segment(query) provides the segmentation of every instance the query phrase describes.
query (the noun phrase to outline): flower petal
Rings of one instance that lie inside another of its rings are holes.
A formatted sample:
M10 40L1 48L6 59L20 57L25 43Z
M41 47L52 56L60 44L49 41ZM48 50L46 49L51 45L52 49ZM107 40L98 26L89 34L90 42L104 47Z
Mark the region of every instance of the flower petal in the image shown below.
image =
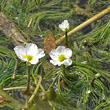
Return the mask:
M66 58L70 58L72 55L72 50L68 48L66 48L64 53L66 56Z
M56 49L57 52L61 54L59 55L64 54L65 48L64 46L58 46Z
M30 61L31 64L35 64L38 63L39 59L38 60L37 56L34 56L32 61Z
M60 53L57 52L56 49L55 49L51 50L51 52L49 54L50 56L53 60L57 58L57 60Z
M26 49L27 55L32 55L33 56L37 54L38 53L38 49L37 45L36 45L32 43L28 43L28 45L27 43L25 47Z
M64 23L63 21L60 25L59 23L59 27L62 31L66 31L66 29L69 29L69 25L68 20L64 20Z
M72 60L70 59L66 59L64 62L65 67L66 66L70 66L72 64Z
M69 24L67 20L64 20L63 24L65 27L65 29L69 29Z
M25 55L26 55L26 49L22 46L16 46L14 49L15 52L19 59L20 58L22 60L27 61L27 59L22 57Z
M38 52L35 56L39 59L45 56L45 54L43 50L44 49L38 49Z
M63 31L65 31L65 27L61 24L60 23L59 28Z
M55 60L50 60L50 62L54 65L58 65L58 62Z

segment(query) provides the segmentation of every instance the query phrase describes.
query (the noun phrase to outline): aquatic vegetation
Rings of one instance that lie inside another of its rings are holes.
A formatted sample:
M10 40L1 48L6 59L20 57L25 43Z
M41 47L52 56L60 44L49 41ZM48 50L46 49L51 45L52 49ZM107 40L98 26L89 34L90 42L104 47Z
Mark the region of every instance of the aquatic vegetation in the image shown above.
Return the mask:
M74 31L77 27L76 26L82 23L87 19L105 9L107 14L109 11L108 5L110 5L110 1L100 0L99 1L93 0L84 1L80 0L51 0L53 1L45 0L9 0L11 1L4 0L0 0L0 9L6 16L8 23L4 24L6 30L6 24L11 23L15 25L16 29L11 31L13 37L19 34L26 40L23 44L27 46L22 48L22 42L18 37L20 46L19 44L16 48L13 42L13 38L8 36L7 39L4 32L0 26L0 86L2 87L0 90L0 97L3 97L5 99L11 99L12 101L8 103L5 101L0 105L5 106L9 106L5 109L13 108L15 110L25 109L29 108L31 110L68 110L105 110L110 109L110 71L109 67L110 63L110 47L109 43L110 35L109 36L110 28L109 14L96 21L92 21L90 25L81 30ZM73 29L71 36L69 31L63 32L65 25L59 28L59 24L66 19L68 20L66 29L67 28ZM66 39L65 44L62 42L58 43L66 46L59 46L56 39L60 39L64 35ZM44 36L48 36L44 43L44 50L48 50L45 56L43 49L38 49L34 44L38 45L38 47L43 48L43 44ZM23 94L28 85L30 85L30 93L26 94ZM32 64L27 66L25 62L28 62ZM61 49L59 54L57 50ZM27 77L29 82L27 86ZM47 48L47 45L50 46L51 48ZM13 48L15 49L16 55L13 50ZM64 62L68 59L65 65ZM16 56L17 53L19 60ZM47 41L50 41L49 45ZM17 51L21 49L23 51ZM30 44L25 44L27 42ZM48 55L50 52L50 57ZM50 59L52 63L51 65ZM105 15L105 13L102 14ZM29 49L26 48L29 47ZM28 51L28 53L25 52Z
M68 47L68 37L69 25L68 20L63 20L65 21L61 23L63 24L59 24L59 28L63 31L65 32L65 46Z
M18 57L19 58L24 61L26 61L26 63L28 67L28 81L27 88L25 92L26 93L30 92L30 74L31 76L30 71L30 66L31 64L35 64L38 63L39 59L45 56L44 51L42 49L38 49L38 48L35 44L31 43L28 43L28 45L27 43L25 47L21 46L16 46L14 49L15 52Z

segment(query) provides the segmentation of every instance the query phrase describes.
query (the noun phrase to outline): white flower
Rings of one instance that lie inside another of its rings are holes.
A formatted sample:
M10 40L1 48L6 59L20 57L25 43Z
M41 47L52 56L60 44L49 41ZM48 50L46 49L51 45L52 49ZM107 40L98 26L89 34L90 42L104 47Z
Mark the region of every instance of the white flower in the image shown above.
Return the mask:
M89 90L87 90L86 93L89 94L92 92Z
M59 28L63 31L65 31L69 29L69 25L68 20L63 20L65 21L61 23L63 24L59 24Z
M60 65L63 64L66 66L70 66L72 64L72 60L70 59L69 59L72 55L72 50L68 48L66 48L63 46L58 46L57 48L52 50L49 54L52 59L52 60L49 61L54 65L62 66Z
M28 43L28 45L27 43L25 47L21 46L16 46L14 49L15 52L18 57L19 58L24 61L28 62L32 64L34 64L38 63L39 59L43 57L44 55L45 57L45 54L43 50L42 49L38 49L38 48L35 44L31 43Z
M98 72L95 76L97 78L101 76Z

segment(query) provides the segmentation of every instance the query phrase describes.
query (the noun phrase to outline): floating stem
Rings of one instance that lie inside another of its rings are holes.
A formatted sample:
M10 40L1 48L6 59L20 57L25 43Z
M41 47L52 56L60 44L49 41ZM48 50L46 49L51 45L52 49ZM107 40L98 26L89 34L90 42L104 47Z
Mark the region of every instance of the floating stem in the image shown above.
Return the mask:
M11 90L22 89L26 89L26 87L12 87L8 88L3 88L4 91L8 90L6 91Z

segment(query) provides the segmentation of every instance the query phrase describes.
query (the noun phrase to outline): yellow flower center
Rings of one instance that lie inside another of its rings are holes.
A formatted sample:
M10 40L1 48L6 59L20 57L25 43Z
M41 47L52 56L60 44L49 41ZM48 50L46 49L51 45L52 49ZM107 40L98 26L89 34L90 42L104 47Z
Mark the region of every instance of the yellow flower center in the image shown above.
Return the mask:
M29 62L33 60L33 56L31 55L24 55L23 58L27 58Z
M63 62L66 58L66 56L64 55L60 55L58 58L59 62Z

